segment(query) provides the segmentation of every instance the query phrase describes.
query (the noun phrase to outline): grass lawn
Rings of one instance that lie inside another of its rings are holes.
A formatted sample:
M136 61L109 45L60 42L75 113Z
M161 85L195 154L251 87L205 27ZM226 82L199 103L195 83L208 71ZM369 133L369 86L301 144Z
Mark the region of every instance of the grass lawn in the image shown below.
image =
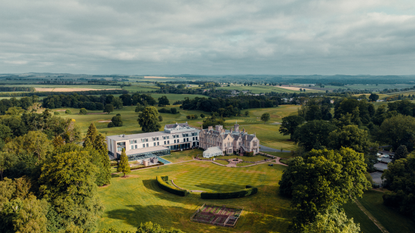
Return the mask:
M242 163L237 163L236 166L239 167L243 166L252 165L252 163L248 163L240 162Z
M361 232L368 233L382 233L374 223L364 214L354 202L350 202L342 206L342 207L345 211L348 218L353 218L353 221L360 224L360 228Z
M173 163L181 162L186 161L193 160L193 157L196 157L197 155L201 155L203 154L203 150L197 149L193 149L195 150L187 150L179 152L171 152L171 154L170 155L162 156L162 158L167 160Z
M407 217L402 215L396 211L389 208L383 205L383 201L382 197L383 193L375 191L369 191L364 194L363 199L359 199L360 202L376 219L391 233L413 232L415 228L415 223Z
M264 164L246 168L229 168L215 165L209 162L193 161L185 163L176 164L155 168L133 171L128 178L114 177L110 186L99 188L99 195L105 207L105 211L99 222L99 229L106 229L113 227L119 230L134 230L143 222L151 221L168 228L173 226L186 232L286 232L293 214L290 210L290 201L277 195L278 187L278 182L281 178L284 167L278 165L271 167ZM222 200L209 200L201 199L199 194L193 193L186 197L177 196L161 190L154 180L157 175L168 175L178 186L192 190L217 191L229 191L244 188L247 183L259 187L259 192L253 196L241 198ZM191 222L189 218L204 203L209 204L245 208L235 228L220 227L201 223Z
M230 163L228 161L220 160L215 160L216 163L219 163L224 165L228 165Z
M285 136L279 133L279 129L280 125L270 124L253 124L251 125L242 125L241 124L240 129L244 128L248 133L255 133L256 135L260 140L260 144L269 147L277 149L281 149L282 148L285 150L295 150L296 147L293 141L288 141L289 137L289 135Z
M224 156L218 157L216 158L231 159L235 158L242 159L244 161L261 161L265 159L269 159L270 158L261 155L251 156L253 157L244 156L233 155L229 156Z

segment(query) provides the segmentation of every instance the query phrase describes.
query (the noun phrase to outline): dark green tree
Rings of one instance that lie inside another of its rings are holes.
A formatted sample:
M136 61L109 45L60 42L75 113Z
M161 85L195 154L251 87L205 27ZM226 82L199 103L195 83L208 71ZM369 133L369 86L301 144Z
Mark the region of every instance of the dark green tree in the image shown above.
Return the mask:
M410 116L397 115L397 116L392 117L384 120L382 124L379 129L378 140L383 143L387 145L392 145L394 152L400 145L404 145L407 147L408 151L412 151L414 149L415 137L415 118Z
M142 131L145 132L152 132L159 131L159 129L161 126L158 118L159 114L156 108L151 106L148 106L150 107L146 107L140 114L139 112L138 121L139 125L142 127Z
M114 111L114 106L111 104L106 104L104 107L104 108L103 112L107 112L109 115L109 113Z
M269 121L270 119L270 114L268 113L264 113L263 115L262 113L261 120L262 121L265 123Z
M111 122L112 124L113 122L114 127L121 127L123 124L122 117L121 119L121 114L117 114L116 116L112 117Z
M335 125L323 120L315 120L306 123L296 129L293 138L294 142L295 141L307 151L309 151L312 149L321 149L327 147L329 142L328 137L331 132L337 129Z
M126 174L131 172L130 167L128 160L128 158L126 154L125 150L123 147L122 152L120 157L120 161L117 168L117 172L121 172L124 173L124 178L126 175Z
M163 120L162 116L160 114L159 117L158 117L160 122L164 121Z
M47 221L46 214L48 205L46 201L37 199L30 191L31 183L27 178L20 178L13 180L5 178L5 180L0 182L0 232L6 233L19 232L25 233L34 232L46 232Z
M121 109L123 108L123 104L122 100L118 97L114 97L111 103L114 107L116 109Z
M158 106L161 106L159 107L163 106L170 105L170 103L167 97L168 96L160 96L162 97L158 98Z
M278 131L284 135L290 135L290 140L294 139L293 138L293 135L298 126L304 123L304 121L305 121L303 117L295 115L296 116L290 116L282 118L282 122L280 127Z
M369 100L373 102L375 102L379 99L379 95L372 93L371 93L369 97Z
M86 115L87 114L87 110L85 108L81 108L79 112L80 115Z
M406 146L404 145L400 145L395 152L392 160L393 162L397 160L402 158L406 158L407 157L409 153Z

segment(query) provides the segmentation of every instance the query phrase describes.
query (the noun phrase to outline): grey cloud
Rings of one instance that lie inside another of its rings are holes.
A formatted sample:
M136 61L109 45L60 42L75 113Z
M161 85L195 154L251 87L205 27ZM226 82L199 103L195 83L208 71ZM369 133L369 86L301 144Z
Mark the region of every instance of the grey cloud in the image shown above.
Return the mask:
M72 1L3 1L0 10L0 72L50 72L144 74L177 74L184 73L207 74L237 74L246 73L269 74L355 74L359 73L380 74L414 74L413 59L415 52L414 38L415 34L415 15L407 9L414 9L415 4L411 1L361 0L261 1L156 1Z

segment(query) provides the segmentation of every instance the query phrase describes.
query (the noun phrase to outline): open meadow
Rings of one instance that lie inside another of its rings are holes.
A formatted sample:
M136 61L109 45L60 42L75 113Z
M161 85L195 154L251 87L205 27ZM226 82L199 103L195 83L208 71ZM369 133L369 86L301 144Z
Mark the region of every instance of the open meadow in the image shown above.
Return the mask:
M99 229L106 229L113 227L119 230L135 230L142 223L149 221L155 222L167 228L174 227L189 232L286 232L293 214L290 210L290 201L277 195L278 191L278 182L281 178L284 167L279 165L271 167L264 164L246 168L231 168L219 166L210 162L198 161L191 161L182 163L163 166L158 169L154 168L133 171L128 178L121 178L119 174L115 175L110 186L99 188L99 195L105 207L105 211L99 222ZM260 189L257 194L248 197L222 200L209 200L200 198L200 194L195 192L185 197L178 196L167 192L159 188L154 178L159 175L166 175L179 186L190 190L213 191L229 191L242 189L248 184L256 186ZM216 226L190 221L191 215L204 204L225 205L231 207L243 208L243 213L234 228ZM181 156L175 154L183 152L175 152L172 156Z

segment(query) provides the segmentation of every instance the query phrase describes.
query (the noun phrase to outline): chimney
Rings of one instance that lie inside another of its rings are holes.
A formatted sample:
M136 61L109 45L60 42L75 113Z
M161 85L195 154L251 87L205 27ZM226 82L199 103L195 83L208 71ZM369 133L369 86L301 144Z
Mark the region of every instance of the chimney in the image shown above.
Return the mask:
M222 132L223 126L221 125L216 125L215 128L216 131L221 132Z
M235 132L239 132L239 124L235 124L234 126L234 130Z
M212 131L213 130L213 126L208 126L208 131Z

